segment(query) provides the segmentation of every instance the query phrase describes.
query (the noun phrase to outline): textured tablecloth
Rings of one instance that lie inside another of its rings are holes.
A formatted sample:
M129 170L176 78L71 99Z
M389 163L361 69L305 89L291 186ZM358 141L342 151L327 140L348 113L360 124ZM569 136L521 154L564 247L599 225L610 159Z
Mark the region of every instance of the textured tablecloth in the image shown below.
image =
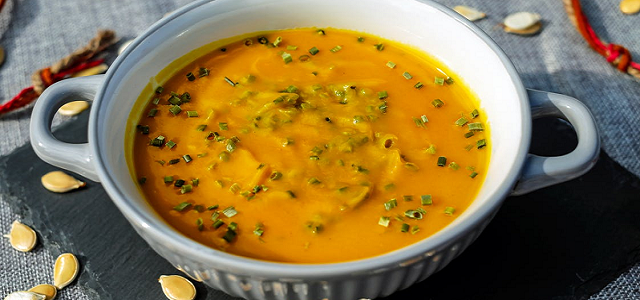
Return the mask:
M596 117L602 137L603 149L614 159L634 174L640 175L640 130L635 129L640 120L640 81L615 70L600 56L590 49L568 20L560 0L517 1L513 0L487 1L455 0L437 0L450 7L465 4L487 12L488 18L475 22L496 41L513 61L523 80L526 87L562 93L576 97L589 106ZM53 63L90 39L100 27L114 29L123 40L133 38L165 14L189 2L188 0L153 0L141 1L112 0L106 1L56 0L9 0L0 14L0 44L5 48L7 57L4 65L0 66L0 103L9 99L23 88L31 85L29 77L33 71ZM0 298L4 298L9 292L27 289L37 284L52 282L53 256L40 245L31 253L16 252L5 238L0 244ZM626 46L635 58L640 59L640 15L626 16L618 11L619 0L582 0L584 9L596 31L603 39ZM31 109L27 109L0 117L0 155L5 155L28 141L28 128ZM516 11L536 12L542 15L544 30L534 37L522 37L505 33L498 25L505 16ZM636 265L590 299L640 299L640 265ZM0 232L8 233L11 222L20 218L9 210L4 200L0 198ZM70 286L61 292L58 299L91 299L76 286Z

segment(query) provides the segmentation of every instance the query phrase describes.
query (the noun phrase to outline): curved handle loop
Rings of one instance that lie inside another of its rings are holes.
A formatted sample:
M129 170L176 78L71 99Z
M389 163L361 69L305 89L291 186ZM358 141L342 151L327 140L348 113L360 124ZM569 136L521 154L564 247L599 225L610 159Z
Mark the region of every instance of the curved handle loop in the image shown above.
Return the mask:
M568 154L556 157L546 157L528 154L521 176L511 195L521 195L545 187L573 179L587 172L597 161L600 149L600 141L594 118L587 107L576 99L565 95L528 89L528 93L533 119L550 116L564 119L571 123L577 133L578 143L576 148Z
M51 125L54 115L61 106L68 102L80 100L93 101L95 95L104 80L104 75L97 75L93 76L67 79L56 83L47 88L39 98L32 112L30 126L30 138L32 146L35 152L41 159L50 164L76 173L94 181L99 182L93 161L93 156L87 143L79 144L73 144L60 141L54 137L51 131Z

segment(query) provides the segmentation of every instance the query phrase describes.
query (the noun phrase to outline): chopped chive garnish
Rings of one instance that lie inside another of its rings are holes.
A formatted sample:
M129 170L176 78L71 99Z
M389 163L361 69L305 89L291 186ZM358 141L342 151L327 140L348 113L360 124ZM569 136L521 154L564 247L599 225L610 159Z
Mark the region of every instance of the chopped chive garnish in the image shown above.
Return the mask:
M408 210L404 212L404 216L409 217L407 218L419 220L423 218L423 214L421 211L415 210Z
M235 87L236 83L227 77L224 77L224 79L227 83L233 87Z
M342 47L339 45L335 46L334 48L330 49L331 52L336 53L340 51L341 49L342 51Z
M202 205L195 205L193 209L200 213L204 211L205 211L205 207Z
M282 178L282 173L277 171L273 171L270 176L269 178L273 181L278 180Z
M414 86L414 88L419 89L421 89L424 85L423 83L419 82L417 82Z
M319 49L318 48L314 46L315 47L313 47L307 51L312 55L316 55L319 51Z
M426 115L423 115L419 118L423 121L421 122L427 123L429 122L428 117L427 119Z
M186 209L192 205L191 203L187 202L183 202L172 208L175 210L180 212Z
M470 171L475 171L475 167L471 166L466 166L468 167L464 168Z
M313 177L308 180L308 184L320 184L321 182L321 181L314 177Z
M474 146L470 144L470 145L465 146L465 150L467 151L471 151L469 150L473 149Z
M474 136L474 132L470 132L472 131L465 133L464 136L465 138L469 138L473 136Z
M285 64L287 64L293 61L292 55L286 52L283 52L281 56Z
M217 219L212 225L213 228L217 229L223 225L225 224L223 220Z
M410 225L406 223L403 223L401 227L401 232L408 232L410 228Z
M453 78L449 77L448 76L445 80L445 82L449 85L454 83L455 82Z
M301 55L299 58L299 59L301 62L305 62L308 61L311 57L308 55Z
M235 230L228 229L223 238L226 242L231 243L236 236L237 234ZM231 225L231 224L229 225L230 227ZM231 223L233 224L235 223Z
M190 94L187 92L183 93L180 97L181 101L185 103L190 102L191 98Z
M429 145L431 146L424 151L426 152L433 155L434 154L436 154L436 149L435 145Z
M182 158L186 161L184 162L188 163L192 161L192 160L191 156L187 154L185 156L184 154Z
M153 108L151 109L150 109L147 116L150 117L155 117L156 113L157 115L158 110L157 108Z
M381 216L379 220L378 224L384 227L388 227L390 222L390 218L385 216Z
M224 151L219 154L219 159L224 162L225 162L229 161L230 157L230 153L226 151Z
M477 148L477 149L481 149L485 147L486 147L486 140L484 139L480 139L482 140L478 140L476 144Z
M179 179L175 181L174 184L175 187L182 187L185 183L185 181L181 179Z
M322 29L318 29L317 32L318 35L326 35L326 32Z
M358 36L357 41L361 43L365 41L365 38L363 37L359 37Z
M313 154L319 155L323 153L323 150L317 146L316 146L309 152L315 153Z
M312 160L316 160L316 161L320 159L319 156L313 155L314 156L310 156L309 159Z
M227 217L230 218L234 216L238 213L234 206L230 206L226 208L221 212Z
M235 142L233 140L229 139L230 140L227 140L226 150L230 153L234 152L235 151L237 147Z
M386 184L384 187L385 190L388 191L393 190L395 188L395 184L393 183L389 183L390 184Z
M466 118L462 117L460 118L459 119L455 121L455 125L462 127L463 126L468 123L468 120Z
M226 130L224 131L228 130L228 124L225 122L219 122L219 125L218 123L220 130Z
M483 131L484 129L482 123L475 122L477 123L469 123L468 125L468 129L471 131Z
M445 214L448 215L453 215L455 213L455 209L452 207L446 207L444 211Z
M155 161L161 165L164 165L166 162L163 160L157 160Z
M419 170L419 168L415 163L407 162L403 165L409 170L414 171L414 172Z
M199 77L204 77L209 75L209 69L202 67L200 67L199 70Z
M396 207L397 205L397 200L394 198L384 203L384 207L386 211L388 211Z
M291 138L285 138L285 139L282 143L283 146L287 146L292 145L295 143L293 139Z
M356 172L366 174L370 173L369 172L369 170L361 166L356 166L355 169L356 167Z
M161 86L159 86L155 89L155 93L157 94L161 94L164 90L165 89Z
M147 178L146 177L142 177L138 179L138 183L141 184L141 185L146 183Z
M419 232L420 230L420 228L416 225L414 225L411 229L411 234L415 234Z
M207 210L211 211L216 209L220 206L217 204L209 206L208 205ZM212 215L211 220L214 221L216 220L219 215L219 213L218 212L214 212ZM216 216L214 219L214 215Z
M199 231L203 231L204 229L204 223L202 219L203 218L198 218L196 221L196 225Z
M183 110L177 105L173 105L169 110L174 116L180 113Z
M165 145L169 148L171 149L177 145L177 143L176 143L171 140L169 140Z
M188 72L190 73L186 74L187 79L190 81L194 81L196 79L195 75L192 74L194 73Z
M276 47L280 46L279 45L282 41L282 37L280 36L278 36L274 42L272 44Z
M474 109L470 114L473 119L477 118L479 115L479 113L477 109Z
M153 146L157 147L161 147L164 143L165 137L161 135L153 139L150 143Z
M207 125L205 124L201 124L203 125L199 125L196 130L202 132L207 128Z
M443 107L444 103L443 101L439 99L436 99L432 101L432 105L437 108Z
M255 194L261 191L262 190L262 186L261 185L257 185L253 187L252 192L253 193Z
M413 117L413 120L417 127L426 128L423 120L420 118Z
M191 180L193 186L198 186L199 184L199 178L196 178Z
M338 189L339 194L340 193L343 193L347 191L348 189L348 187L346 186L344 187L342 187Z
M286 47L286 50L291 51L293 51L297 50L298 47L297 46L289 45Z
M137 125L136 127L141 133L147 135L145 134L149 134L150 130L150 127L145 125Z
M432 205L432 196L430 195L421 195L421 204L424 205Z
M413 200L413 196L411 195L405 195L404 194L403 199L405 202L409 202Z
M436 76L434 80L434 82L437 86L438 85L442 86L444 83L444 78L440 77L438 77Z
M241 186L237 183L233 183L235 184L232 184L229 188L230 191L235 194L236 193L241 189Z
M396 67L396 64L394 62L390 61L389 60L386 64L386 66L392 69Z
M439 158L438 156L437 165L441 167L442 167L446 165L446 161L447 161L446 157L442 156L440 156Z
M475 178L478 174L477 172L473 172L469 175L471 178Z
M169 161L170 166L171 165L176 164L180 162L180 161L179 157L178 159L173 159Z
M388 106L386 100L385 102L379 105L378 108L379 109L381 113L385 114L387 112Z
M378 92L378 97L380 100L385 99L389 96L388 95L387 91L382 91Z
M179 97L172 95L168 100L169 103L173 105L177 105L178 106L182 104L182 100Z
M187 116L190 117L198 117L198 115L197 111L187 111Z
M296 198L296 196L294 192L290 190L288 190L286 191L288 195L292 198Z
M266 37L262 36L263 37L258 37L258 42L261 44L268 44L268 39Z
M452 162L449 164L449 168L454 169L452 170L457 170L461 167L455 162Z
M154 105L158 105L160 101L160 98L154 98L152 102Z
M385 44L380 43L379 44L375 44L374 47L379 51L383 51L385 46L383 45Z
M254 234L255 235L261 237L264 233L264 227L262 223L257 223L253 232Z
M183 194L188 193L192 191L192 187L194 186L186 184L181 187L181 194Z
M407 72L405 72L401 75L406 79L409 80L413 78L411 74Z

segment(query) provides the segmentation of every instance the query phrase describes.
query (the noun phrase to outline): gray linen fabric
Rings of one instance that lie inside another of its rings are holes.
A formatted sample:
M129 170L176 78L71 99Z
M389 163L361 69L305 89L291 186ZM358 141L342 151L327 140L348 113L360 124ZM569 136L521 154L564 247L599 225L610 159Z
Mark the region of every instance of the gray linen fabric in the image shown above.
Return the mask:
M516 0L484 1L460 0L437 0L449 7L465 4L486 12L488 17L475 23L496 40L513 61L527 87L567 94L580 99L590 107L598 122L604 150L614 159L636 175L640 174L640 132L633 127L640 121L640 81L616 71L597 54L589 48L570 23L559 0L520 1ZM112 28L124 39L133 38L165 14L189 2L188 0L109 1L53 0L10 0L0 16L0 43L7 51L7 60L0 68L0 103L9 99L22 88L30 85L29 77L34 70L53 63L90 39L99 28ZM21 253L14 251L4 239L0 245L0 298L12 291L27 289L34 285L52 281L53 256L41 246L31 253ZM628 16L622 15L617 8L619 0L583 1L585 10L597 33L605 39L628 47L636 59L640 61L640 15ZM3 116L0 120L0 155L5 155L28 141L29 108L19 112ZM544 30L534 37L522 37L504 33L498 25L505 16L516 11L528 11L540 13L543 18ZM590 299L640 299L640 265L637 265ZM0 198L0 231L7 233L12 222L20 217L10 211ZM90 299L78 287L72 286L62 291L58 299Z

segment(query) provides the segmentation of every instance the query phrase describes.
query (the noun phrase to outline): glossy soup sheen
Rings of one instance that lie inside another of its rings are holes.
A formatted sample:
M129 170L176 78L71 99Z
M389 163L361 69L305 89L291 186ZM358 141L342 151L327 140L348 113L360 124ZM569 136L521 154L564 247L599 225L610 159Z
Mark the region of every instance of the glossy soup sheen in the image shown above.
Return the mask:
M438 61L409 47L370 35L344 30L307 28L247 35L190 61L183 69L168 70L173 76L148 88L139 101L144 107L141 118L133 124L136 131L132 156L135 175L146 198L167 223L196 241L233 254L269 261L304 263L342 262L379 255L419 241L439 231L466 210L477 194L484 179L489 157L486 120L475 96Z

